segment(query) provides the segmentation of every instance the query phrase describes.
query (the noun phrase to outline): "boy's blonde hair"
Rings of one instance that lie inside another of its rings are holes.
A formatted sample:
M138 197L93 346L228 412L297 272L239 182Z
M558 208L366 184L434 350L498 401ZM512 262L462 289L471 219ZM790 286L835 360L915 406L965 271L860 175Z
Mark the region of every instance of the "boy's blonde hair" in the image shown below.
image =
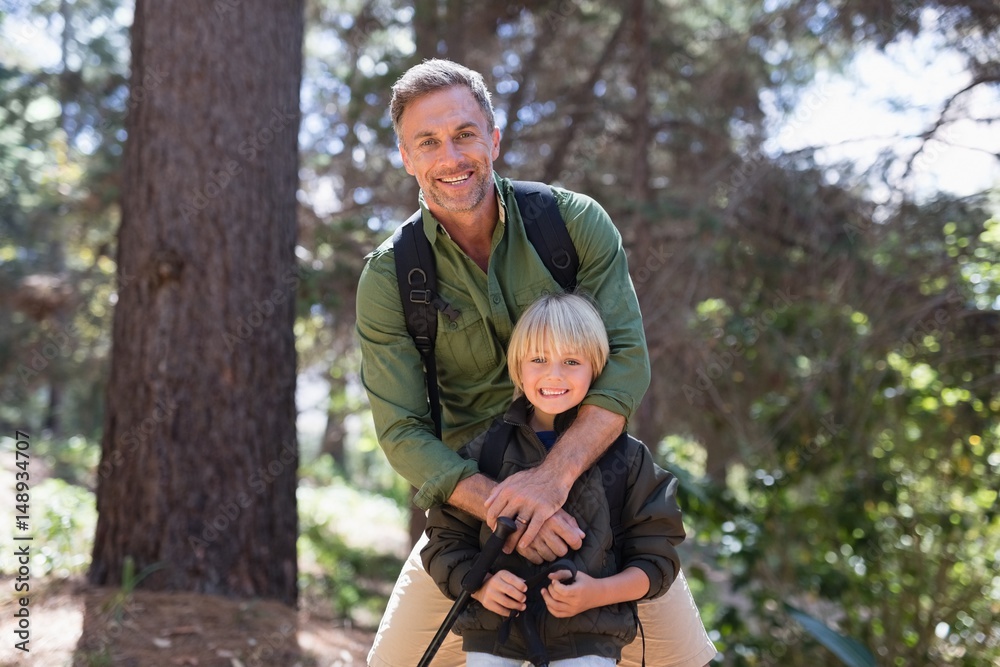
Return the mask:
M542 296L525 311L515 325L508 348L507 359L509 375L515 386L515 397L523 394L523 383L521 375L521 363L530 355L547 350L561 354L568 350L575 350L592 365L594 380L601 373L607 361L610 351L606 328L598 311L591 300L577 293L560 293Z

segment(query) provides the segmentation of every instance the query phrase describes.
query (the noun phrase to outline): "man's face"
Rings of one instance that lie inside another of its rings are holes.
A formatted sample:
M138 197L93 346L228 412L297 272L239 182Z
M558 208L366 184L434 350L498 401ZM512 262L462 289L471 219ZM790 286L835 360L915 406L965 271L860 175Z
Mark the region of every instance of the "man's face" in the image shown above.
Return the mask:
M453 86L426 95L408 104L401 118L399 147L406 171L415 177L424 194L431 212L440 220L447 218L447 213L462 213L471 212L482 206L493 185L492 163L499 155L499 129L488 129L486 117L469 89L464 86Z

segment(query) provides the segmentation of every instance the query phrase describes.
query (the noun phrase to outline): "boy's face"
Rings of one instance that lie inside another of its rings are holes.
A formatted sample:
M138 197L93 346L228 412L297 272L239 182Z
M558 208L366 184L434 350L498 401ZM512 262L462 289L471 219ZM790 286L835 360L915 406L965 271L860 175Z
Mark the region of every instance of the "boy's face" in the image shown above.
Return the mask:
M558 353L553 350L545 350L527 354L520 366L524 394L535 409L530 424L536 430L553 430L556 416L579 405L589 390L593 375L593 366L578 350L566 349Z

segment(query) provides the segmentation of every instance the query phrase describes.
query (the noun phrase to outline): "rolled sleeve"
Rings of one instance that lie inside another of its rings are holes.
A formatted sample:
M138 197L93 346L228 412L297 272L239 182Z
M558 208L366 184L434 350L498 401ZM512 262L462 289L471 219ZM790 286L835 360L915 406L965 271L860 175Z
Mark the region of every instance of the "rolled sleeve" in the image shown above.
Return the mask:
M603 208L589 196L552 188L579 257L578 288L593 297L599 306L609 337L610 353L607 365L592 386L584 403L598 406L630 419L649 386L650 368L640 309L631 278L620 234Z

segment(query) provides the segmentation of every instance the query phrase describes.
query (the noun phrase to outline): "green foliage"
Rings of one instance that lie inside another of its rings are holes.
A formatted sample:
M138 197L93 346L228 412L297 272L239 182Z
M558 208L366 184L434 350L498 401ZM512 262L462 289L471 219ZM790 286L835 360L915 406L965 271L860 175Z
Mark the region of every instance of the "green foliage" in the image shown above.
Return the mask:
M434 54L456 58L486 73L503 131L500 174L550 180L590 194L605 206L622 231L647 327L655 378L636 426L682 480L681 498L689 527L690 580L727 665L835 664L833 655L795 622L787 604L873 650L879 664L979 666L1000 660L997 487L999 475L1000 223L983 200L909 199L890 177L898 166L885 162L871 189L893 192L887 203L817 164L809 151L783 156L767 150L768 113L790 114L816 72L841 68L857 48L932 29L966 58L975 81L993 81L998 10L982 2L763 2L578 3L541 0L516 5L452 3L427 13L397 2L308 2L302 113L298 257L301 264L295 331L301 370L322 372L332 384L327 410L342 449L335 467L328 456L305 456L300 495L302 586L307 595L368 626L378 617L405 546L379 551L374 536L400 533L411 490L386 464L366 415L354 336L355 289L364 257L415 206L416 188L400 166L387 111L389 86L409 64ZM115 236L124 119L135 106L128 100L128 9L110 0L75 0L0 11L0 172L0 397L0 423L47 434L36 446L55 476L35 487L39 574L79 574L87 565L94 520L93 498L116 279Z
M397 504L382 497L358 491L339 480L334 479L316 486L309 482L299 488L298 498L300 514L300 586L306 597L325 600L336 614L366 627L376 625L387 600L390 587L402 565L403 556L410 546L404 542L397 542L400 537L405 538L405 514ZM386 545L393 543L386 535L397 536L396 553L386 553Z
M744 432L770 434L743 447L741 462L730 462L726 482L688 496L695 523L718 545L720 565L755 612L752 619L732 608L713 620L722 637L720 644L736 664L799 664L824 660L805 640L788 634L788 603L836 627L837 632L876 650L880 664L982 664L997 659L996 561L1000 539L995 480L1000 462L999 397L994 380L998 367L994 284L982 285L990 268L950 261L956 248L969 257L992 258L993 222L977 223L985 214L941 202L923 211L909 210L892 222L894 232L909 224L922 242L906 246L910 261L900 259L902 236L895 233L869 239L860 257L893 257L881 263L879 284L846 282L843 307L817 301L795 303L784 320L781 313L748 352L731 362L734 373L784 372L784 379L746 407L755 422ZM721 329L736 329L741 319L704 301L697 312ZM720 377L714 389L737 406L740 393ZM898 321L890 308L901 283L907 295ZM937 214L949 210L955 222L934 225ZM805 420L788 407L804 404ZM812 330L812 345L798 331ZM838 372L845 362L852 366L849 375Z
M32 577L41 578L51 576L63 578L84 573L90 562L90 551L97 519L94 493L59 479L47 479L31 486L30 500L31 568ZM0 557L0 569L4 572L17 572L18 565L11 550L6 550Z
M0 309L0 396L6 412L0 412L0 420L59 435L97 436L101 425L101 392L92 390L103 382L109 345L115 266L112 249L117 218L117 171L121 154L122 124L126 109L127 29L128 12L108 0L81 0L74 3L38 3L0 14L5 65L0 70L0 169L9 176L0 185L0 289L11 307Z

